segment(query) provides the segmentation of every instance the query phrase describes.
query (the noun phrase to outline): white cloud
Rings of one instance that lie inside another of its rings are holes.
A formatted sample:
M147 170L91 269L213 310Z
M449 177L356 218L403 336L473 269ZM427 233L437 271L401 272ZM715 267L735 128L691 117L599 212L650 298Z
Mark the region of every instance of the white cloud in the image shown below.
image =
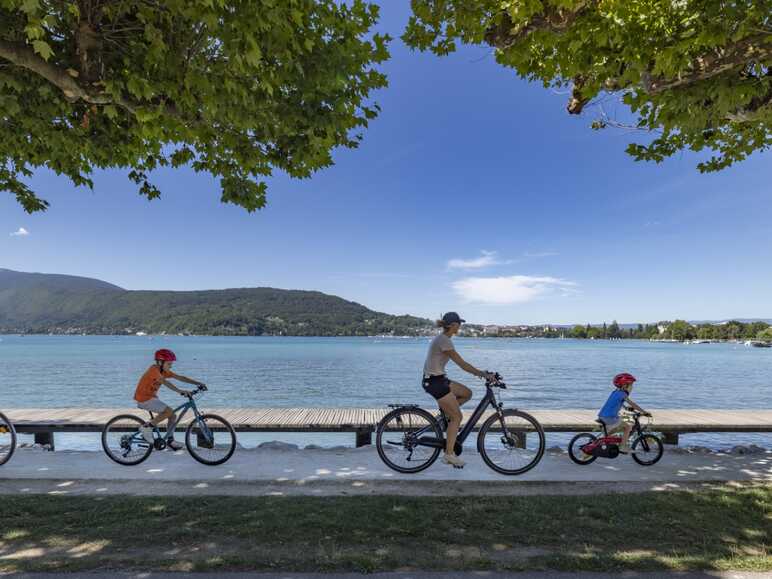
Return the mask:
M29 235L29 231L23 227L18 227L20 228L16 231L11 233L10 235L13 236L27 236Z
M558 278L543 276L533 276L516 275L512 276L483 278L479 277L471 277L459 280L452 284L454 291L463 299L468 302L488 304L503 304L525 303L546 295L558 293L564 295L575 293L576 283Z
M523 257L530 258L537 258L550 257L559 255L558 252L552 251L539 251L537 252L525 252Z
M497 251L488 251L482 250L480 257L469 259L460 259L458 258L449 260L446 267L450 270L455 269L479 269L487 267L509 263L498 259Z

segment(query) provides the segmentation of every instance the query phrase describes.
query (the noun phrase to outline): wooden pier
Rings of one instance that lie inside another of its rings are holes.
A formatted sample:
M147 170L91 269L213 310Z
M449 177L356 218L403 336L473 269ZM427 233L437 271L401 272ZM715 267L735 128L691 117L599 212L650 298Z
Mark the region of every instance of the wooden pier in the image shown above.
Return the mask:
M302 432L315 433L334 432L355 433L357 446L370 444L377 424L390 408L218 408L206 411L220 415L229 421L237 432ZM772 433L772 409L752 410L728 409L721 410L705 409L651 409L654 419L652 430L663 434L665 443L678 444L679 433ZM146 412L135 408L71 408L33 409L2 409L19 432L34 434L36 442L54 446L54 434L59 433L100 432L109 419L119 414L131 414L144 418L148 416ZM586 409L527 409L542 425L546 432L575 432L599 429L595 421L597 411ZM178 431L185 427L190 414L177 427ZM465 412L466 419L472 412Z

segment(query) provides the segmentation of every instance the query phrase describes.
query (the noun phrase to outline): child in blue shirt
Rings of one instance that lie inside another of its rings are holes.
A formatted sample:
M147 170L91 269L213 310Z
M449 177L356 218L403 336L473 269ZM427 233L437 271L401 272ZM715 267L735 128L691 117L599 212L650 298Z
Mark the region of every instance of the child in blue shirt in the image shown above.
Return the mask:
M619 449L623 453L630 453L629 438L632 428L632 424L624 423L621 419L619 413L625 403L634 409L646 416L652 416L629 398L629 396L636 378L628 373L622 373L615 376L613 380L613 384L617 389L609 397L604 405L599 412L598 419L603 422L609 435L613 432L623 430L622 442Z

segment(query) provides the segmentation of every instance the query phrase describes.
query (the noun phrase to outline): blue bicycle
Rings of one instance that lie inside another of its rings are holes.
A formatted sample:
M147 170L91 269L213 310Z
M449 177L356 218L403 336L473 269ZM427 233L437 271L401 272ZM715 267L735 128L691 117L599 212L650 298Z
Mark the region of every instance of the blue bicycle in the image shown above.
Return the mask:
M181 425L188 411L192 410L193 416L185 431L185 445L193 458L203 464L213 466L225 463L234 453L236 446L236 437L234 429L226 419L214 414L202 414L198 409L195 398L208 389L203 385L186 396L188 400L173 411L178 416L176 426ZM102 446L109 458L122 465L131 466L139 464L148 458L153 450L164 450L167 446L166 440L158 427L153 427L153 443L148 442L138 430L148 422L134 415L125 414L114 417L105 426L102 433ZM150 413L151 421L154 414Z

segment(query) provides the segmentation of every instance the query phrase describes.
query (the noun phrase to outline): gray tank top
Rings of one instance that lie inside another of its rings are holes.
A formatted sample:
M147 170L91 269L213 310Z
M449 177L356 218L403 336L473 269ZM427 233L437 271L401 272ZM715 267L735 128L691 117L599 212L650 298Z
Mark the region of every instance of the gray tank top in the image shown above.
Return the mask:
M431 341L424 366L424 376L429 376L442 375L446 373L445 368L450 357L449 353L454 350L454 346L452 340L442 332Z

